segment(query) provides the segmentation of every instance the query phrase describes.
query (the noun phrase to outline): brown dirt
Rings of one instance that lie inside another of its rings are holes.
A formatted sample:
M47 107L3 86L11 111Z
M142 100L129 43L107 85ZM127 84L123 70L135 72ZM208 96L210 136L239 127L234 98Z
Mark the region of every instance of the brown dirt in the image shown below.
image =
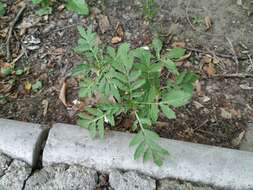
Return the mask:
M246 78L208 77L206 71L202 68L207 65L203 62L207 54L218 60L213 66L217 74L221 75L238 72L252 74L252 63L248 57L252 55L253 42L249 40L252 35L252 16L248 16L247 11L229 0L216 4L212 1L204 1L199 4L192 0L189 8L190 19L197 15L202 18L208 14L212 17L214 24L212 31L206 32L204 23L195 26L201 33L194 31L188 22L185 14L186 4L180 1L172 1L173 3L164 3L168 1L159 1L160 10L152 22L148 22L143 19L141 4L139 1L128 1L110 0L105 3L101 1L88 1L92 11L91 17L83 18L69 12L56 10L60 3L55 4L53 16L39 18L34 14L35 6L29 5L17 26L26 18L29 18L29 22L39 20L36 24L26 30L24 34L20 35L21 30L16 28L11 41L12 58L17 57L21 52L21 45L26 46L26 55L16 62L16 68L28 69L26 73L20 76L13 75L9 77L0 78L0 97L0 117L38 123L51 124L56 122L75 123L76 115L76 109L72 106L66 108L58 98L63 79L69 74L72 67L81 62L82 58L75 54L72 49L75 45L78 38L76 25L93 25L102 42L112 45L111 40L115 33L115 28L118 22L123 25L125 32L125 41L130 42L133 47L138 47L149 44L153 36L157 33L163 36L167 48L174 42L186 42L187 47L193 47L206 53L192 52L191 58L178 64L181 70L186 68L196 72L200 75L199 83L200 88L195 93L191 103L179 109L175 110L177 114L177 119L168 121L161 114L160 121L154 129L163 137L226 147L237 148L239 144L236 140L246 129L248 124L253 118L253 105L252 90L253 82L252 78ZM0 34L4 33L5 29L14 18L18 11L17 5L8 1L8 16L0 18ZM77 97L77 82L73 79L68 79L67 98L70 105ZM239 66L232 58L215 57L217 52L233 57L232 51L224 37L229 37L239 58ZM38 92L27 92L24 88L24 84L28 81L33 84L38 80L42 81L44 87ZM40 39L39 49L33 50L28 50L27 45L23 43L26 38L31 36ZM102 34L99 28L99 18L101 14L108 16L110 23L109 30ZM5 61L5 43L6 37L0 38L0 63ZM121 125L114 128L118 130L128 130L128 125ZM48 102L48 108L44 115L43 103ZM9 81L15 79L15 83L8 90ZM219 6L229 6L228 10L221 14L223 9ZM221 38L214 36L221 33L227 35ZM230 16L231 12L235 13L233 19ZM235 22L236 27L230 24ZM247 45L246 49L241 44ZM236 36L234 29L238 31ZM176 30L172 28L176 25Z

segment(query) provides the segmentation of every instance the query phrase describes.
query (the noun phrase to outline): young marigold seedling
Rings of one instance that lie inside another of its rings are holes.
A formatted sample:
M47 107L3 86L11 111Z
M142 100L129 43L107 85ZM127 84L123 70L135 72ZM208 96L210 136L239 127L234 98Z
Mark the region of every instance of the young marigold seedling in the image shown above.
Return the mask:
M86 98L98 93L102 97L102 101L95 105L86 107L84 111L79 114L78 124L82 127L88 128L93 139L97 134L102 138L104 135L104 127L105 123L112 126L115 126L115 120L119 114L122 114L134 116L133 130L138 132L131 141L130 146L136 146L134 155L134 159L138 159L143 156L143 161L153 160L158 166L162 165L164 158L170 153L158 144L159 136L152 129L152 124L155 124L159 116L159 112L163 113L167 118L172 119L177 118L173 109L184 105L188 103L192 96L193 90L193 84L197 77L195 74L186 71L179 73L173 61L181 57L185 54L185 49L175 48L163 55L161 54L162 46L162 42L156 37L152 43L152 52L142 48L130 49L130 45L126 43L121 44L117 49L111 47L101 48L96 44L96 34L92 32L91 26L86 30L81 27L77 27L81 36L75 51L85 55L88 60L88 64L81 64L74 68L73 73L74 77L78 75L80 88L79 93L80 98ZM175 80L168 80L166 85L161 85L161 70L165 69L175 76ZM108 97L113 97L115 103L110 102Z

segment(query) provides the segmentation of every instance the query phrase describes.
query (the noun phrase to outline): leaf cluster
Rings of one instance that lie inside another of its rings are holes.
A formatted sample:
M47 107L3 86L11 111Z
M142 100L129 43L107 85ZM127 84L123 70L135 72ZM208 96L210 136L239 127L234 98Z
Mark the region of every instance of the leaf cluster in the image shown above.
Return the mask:
M79 119L78 123L82 127L88 128L93 138L98 134L102 138L104 135L104 124L106 123L111 126L115 126L115 120L117 116L123 113L127 115L134 115L133 131L139 131L130 143L130 146L136 146L134 157L136 160L143 156L143 161L152 160L158 165L162 165L164 157L168 155L168 151L163 148L158 144L159 136L151 129L152 125L156 123L159 117L160 112L169 119L175 119L176 115L174 109L188 103L192 96L194 81L198 78L195 74L187 71L179 72L174 61L185 55L185 49L179 48L175 48L165 54L161 54L163 43L157 38L154 39L151 46L152 51L141 48L131 49L129 43L123 43L116 49L110 47L102 48L97 45L96 34L92 32L91 26L86 30L82 27L78 27L80 38L75 51L86 56L88 63L78 65L73 71L73 76L79 76L79 94L80 98L85 98L89 97L98 92L102 98L101 102L95 105L87 107L83 112L79 114ZM175 80L169 79L165 85L161 85L161 70L166 70L174 76ZM114 103L109 102L110 97L113 97Z

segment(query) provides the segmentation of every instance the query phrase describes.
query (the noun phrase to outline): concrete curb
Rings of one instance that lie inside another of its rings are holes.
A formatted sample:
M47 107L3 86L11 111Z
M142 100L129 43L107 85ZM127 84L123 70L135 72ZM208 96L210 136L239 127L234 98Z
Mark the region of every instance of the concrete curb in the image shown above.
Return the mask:
M192 181L231 189L253 189L253 153L249 152L191 143L165 139L161 139L161 143L172 155L165 161L164 165L160 168L151 163L142 164L142 161L133 161L133 150L128 147L129 142L132 136L131 134L109 131L104 140L95 139L91 140L88 131L77 126L62 124L55 124L51 130L44 150L43 159L43 165L45 166L59 163L74 164L79 164L88 167L94 168L101 171L107 171L113 169L130 170L134 170L153 177L157 179L166 178L173 178Z
M46 129L42 129L39 124L28 123L24 122L17 121L4 119L0 119L0 152L2 152L8 155L13 158L21 160L34 167L35 167L38 161L38 158L40 154L41 144L43 140L46 136L47 135L47 131Z

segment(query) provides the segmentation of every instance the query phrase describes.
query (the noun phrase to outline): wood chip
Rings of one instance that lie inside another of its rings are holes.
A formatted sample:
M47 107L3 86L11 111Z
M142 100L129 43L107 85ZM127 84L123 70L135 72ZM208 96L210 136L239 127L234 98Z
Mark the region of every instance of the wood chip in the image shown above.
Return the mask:
M210 16L206 16L205 19L206 31L210 30L212 27L212 21Z
M62 85L59 96L60 101L61 100L65 107L69 107L68 106L66 99L66 90L67 88L66 79L64 79Z

